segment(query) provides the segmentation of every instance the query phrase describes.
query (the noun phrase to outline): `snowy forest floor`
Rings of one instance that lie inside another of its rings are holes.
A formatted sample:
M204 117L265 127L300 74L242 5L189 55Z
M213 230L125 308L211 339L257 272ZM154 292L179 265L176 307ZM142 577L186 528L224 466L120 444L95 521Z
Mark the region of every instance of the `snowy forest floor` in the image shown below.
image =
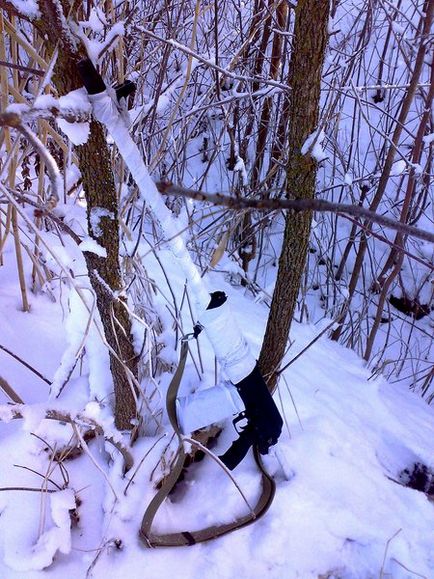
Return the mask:
M356 354L322 337L285 371L275 396L286 422L278 448L281 465L273 455L266 457L266 465L277 481L277 495L267 515L255 524L207 544L175 549L147 549L140 543L137 535L144 509L155 491L149 480L169 437L161 439L161 434L140 439L133 449L136 464L149 453L126 492L129 476L122 478L119 457L97 440L88 443L94 462L85 454L64 463L69 479L69 486L80 499L78 523L69 531L69 521L62 520L62 508L72 495L16 490L5 491L3 487L30 487L38 489L46 483L28 468L44 474L50 466L43 441L68 440L67 426L46 424L37 409L47 407L48 386L5 352L0 352L1 373L27 403L36 405L24 420L0 424L0 569L1 579L120 578L245 579L333 578L344 579L434 577L434 506L426 493L405 486L406 475L402 472L418 463L434 468L433 447L434 409L399 384L390 385L381 377L372 377ZM66 347L68 315L65 296L56 304L43 295L33 296L30 314L19 311L19 295L12 264L0 268L0 311L1 343L51 379ZM230 480L211 459L207 458L194 467L171 503L164 506L156 523L158 528L191 529L226 520L245 511L246 506ZM267 308L214 274L212 284L228 292L234 312L253 349L258 353L267 317ZM56 406L80 410L89 401L86 364L77 370ZM293 324L288 362L331 322L325 320L315 325ZM260 479L250 456L233 473L248 499L254 501L259 491ZM202 356L210 381L214 375L214 360L204 335L200 337ZM184 382L193 384L197 378L190 359ZM181 293L183 280L176 280L176 272L171 272L171 281ZM53 469L52 480L63 483L58 469ZM51 561L53 547L58 551L50 568L40 570ZM164 375L160 383L163 391L170 375ZM0 393L2 405L8 400Z

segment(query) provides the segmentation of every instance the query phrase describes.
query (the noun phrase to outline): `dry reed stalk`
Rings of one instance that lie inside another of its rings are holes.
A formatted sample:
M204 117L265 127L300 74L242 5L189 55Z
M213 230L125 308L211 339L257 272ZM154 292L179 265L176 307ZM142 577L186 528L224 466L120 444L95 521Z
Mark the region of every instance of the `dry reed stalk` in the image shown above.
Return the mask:
M6 216L6 221L4 225L2 220L0 218L0 265L3 265L3 249L7 240L9 234L11 230L12 214L12 208L8 204L6 211L5 210ZM2 227L5 229L2 237L1 232Z
M43 158L40 158L38 181L38 199L43 203L45 200L45 192L44 188L45 176L45 162ZM35 237L33 253L37 261L39 254L40 256L39 241L40 237L37 235ZM36 278L37 270L34 262L33 264L31 276L32 280L32 290L36 293ZM38 131L39 133L41 142L46 146L47 142L47 133L45 127L40 127L42 128ZM35 217L35 223L37 228L40 229L42 224L42 217Z
M30 308L27 296L27 292L23 261L21 249L18 221L16 209L13 207L11 217L17 267L21 295L22 307L23 311L28 312ZM14 190L15 184L17 165L17 154L15 154L9 165L8 178L9 187ZM15 39L17 35L10 35L10 51L13 63L18 64L18 46ZM8 131L5 138L6 152L11 152L13 144L11 140L10 131ZM14 84L18 85L18 70L14 69L12 72ZM13 16L10 24L14 27L14 21L15 17ZM5 97L8 98L8 92Z
M33 265L32 268L32 291L36 293L36 281L37 279L41 288L42 288L46 282L51 280L52 278L51 274L49 270L45 265L43 268L38 260L40 253L34 253L39 246L39 237L35 236L34 247L33 251L26 243L22 243L22 245ZM57 301L55 297L51 290L47 290L53 302Z
M14 240L16 258L18 275L21 295L22 304L22 308L24 312L30 312L30 307L27 296L27 292L23 260L22 255L21 246L17 216L17 212L15 208L12 208L12 225Z
M41 67L44 72L49 67L42 57L43 51L42 45L38 47L43 41L34 35L35 46L33 46L25 39L17 28L15 17L13 16L8 20L2 11L0 15L0 30L2 41L0 45L0 60L10 60L14 66L11 73L4 67L0 67L0 77L2 92L1 106L3 111L9 105L9 95L18 103L29 104L23 94L29 75L19 75L19 64L25 56L28 57L28 65L35 63ZM29 307L23 267L20 237L16 211L9 206L4 234L0 235L0 261L2 257L2 252L11 223L14 237L19 279L23 305L23 309L27 311ZM39 267L39 236L36 234L34 241L34 250L33 254L26 245L25 248L33 264L31 274L33 291L36 291L37 279L41 286L45 283L44 278L50 279L50 272L46 269L44 277ZM64 155L68 155L68 148L60 134L45 120L41 119L38 121L40 140L45 148L49 135L62 150ZM14 157L10 159L9 176L9 186L13 191L15 184L15 177L12 176L20 165L26 153L24 151L19 159L20 151L15 147L15 151L12 151L9 129L5 128L6 149ZM45 197L45 164L44 155L41 155L38 179L38 195L43 201ZM41 218L36 218L37 226L40 226ZM37 94L43 92L43 84L39 84L41 88ZM42 78L39 83L44 83L46 78ZM14 145L18 144L18 139Z
M13 41L23 49L44 71L47 67L47 63L46 62L35 49L21 34L17 29L13 22L14 21L9 21L4 15L4 25L5 31Z
M0 94L1 109L4 110L8 104L8 85L6 68L0 66L0 85L1 89ZM3 266L3 250L10 228L11 212L8 206L7 219L4 233L2 233L2 222L0 219L0 266ZM4 21L3 12L0 10L0 60L7 61L4 38ZM10 132L8 128L2 128L6 135Z
M6 395L7 396L16 404L24 404L24 402L21 398L5 379L1 376L0 377L0 387Z
M116 72L117 78L117 82L122 83L125 78L125 49L124 44L123 37L120 37L117 43L113 52L114 58L114 69ZM117 21L125 21L127 14L127 6L121 6L122 13L116 16L116 7L114 2L111 0L106 3L106 11L110 13L111 20L113 23Z

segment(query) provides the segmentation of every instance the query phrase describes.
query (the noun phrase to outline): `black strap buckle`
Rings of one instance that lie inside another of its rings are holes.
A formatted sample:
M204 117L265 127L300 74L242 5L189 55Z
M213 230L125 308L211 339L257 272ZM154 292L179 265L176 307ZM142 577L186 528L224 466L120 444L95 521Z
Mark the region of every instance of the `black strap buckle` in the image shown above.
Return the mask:
M197 339L200 334L204 328L200 323L196 323L193 327L193 332L191 332L182 336L181 341L182 342L191 341L189 340Z

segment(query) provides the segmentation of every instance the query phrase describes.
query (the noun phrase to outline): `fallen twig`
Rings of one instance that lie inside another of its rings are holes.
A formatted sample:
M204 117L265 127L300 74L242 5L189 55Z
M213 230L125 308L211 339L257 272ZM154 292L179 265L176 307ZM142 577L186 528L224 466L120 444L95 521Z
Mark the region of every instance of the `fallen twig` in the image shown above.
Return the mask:
M17 355L4 346L3 347L0 343L0 349L8 354L23 365L32 372L49 385L51 385L51 381L49 380L45 377L37 370ZM16 403L22 403L22 401L18 402L18 400L17 399Z
M9 384L1 375L0 378L0 387L9 398L16 404L24 404L24 402L21 398Z

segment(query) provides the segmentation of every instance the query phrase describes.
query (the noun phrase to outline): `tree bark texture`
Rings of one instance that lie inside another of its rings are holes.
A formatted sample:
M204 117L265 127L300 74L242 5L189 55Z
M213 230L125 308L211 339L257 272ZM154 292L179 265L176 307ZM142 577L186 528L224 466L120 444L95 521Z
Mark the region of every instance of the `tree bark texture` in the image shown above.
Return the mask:
M301 155L301 149L306 139L318 126L321 76L328 36L329 0L299 0L296 8L293 49L290 64L290 85L291 89L288 140L289 145L286 190L287 197L292 196L298 199L314 197L316 181L316 162L309 154ZM271 391L275 390L279 368L283 358L295 309L300 284L306 260L312 215L311 211L300 213L288 212L286 217L283 244L278 267L277 277L264 339L259 359L259 365Z
M114 401L115 423L118 429L129 429L133 427L131 420L137 417L136 396L133 383L138 375L138 360L134 350L131 333L131 323L128 313L117 294L124 289L119 258L119 231L117 194L111 164L110 151L107 144L103 127L99 122L91 121L90 135L86 143L76 148L83 185L86 198L89 235L105 248L108 256L104 258L89 252L84 253L91 283L96 296L97 306L103 326L105 337L111 349L110 356L110 364L114 387ZM43 17L38 23L38 28L45 33L45 45L49 53L53 52L58 41L60 43L58 56L53 76L53 82L60 96L82 86L76 64L82 50L81 46L75 47L65 36L57 5L50 0L41 0L39 4ZM95 227L95 214L91 213L97 210L101 217Z
M132 429L131 419L136 417L136 399L133 382L128 376L124 364L130 371L133 379L138 377L138 361L133 345L131 333L131 322L127 311L122 302L122 298L114 295L123 290L123 282L119 259L119 229L117 197L110 157L103 128L100 123L92 121L89 139L86 144L79 147L77 153L87 202L88 232L107 251L107 257L103 258L91 253L85 253L86 261L91 283L96 295L98 310L100 314L106 340L115 353L110 353L110 366L114 384L115 406L115 424L120 429ZM93 225L92 210L108 213L99 219L98 226L94 230Z

